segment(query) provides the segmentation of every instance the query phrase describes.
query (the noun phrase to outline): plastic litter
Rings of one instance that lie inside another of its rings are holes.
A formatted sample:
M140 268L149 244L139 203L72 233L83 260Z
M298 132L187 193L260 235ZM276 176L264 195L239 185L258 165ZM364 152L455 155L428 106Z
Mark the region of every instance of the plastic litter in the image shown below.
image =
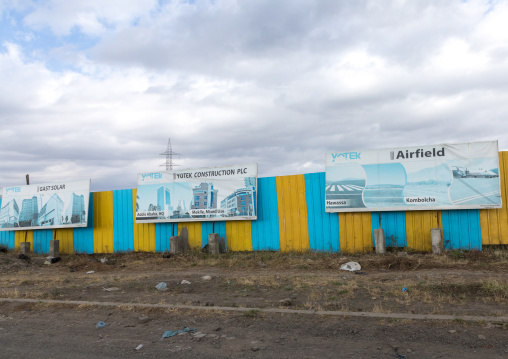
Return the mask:
M96 272L94 271L90 271L86 272L86 274L92 274Z
M181 284L191 284L191 282L186 280L182 280Z
M359 263L357 262L347 262L340 267L341 270L349 271L354 272L352 271L357 271L361 270L361 267Z
M187 327L182 330L173 331L169 330L165 331L162 336L162 338L166 338L171 337L177 335L181 333L193 333L197 330L196 328L192 329L190 329Z
M99 321L96 326L97 329L104 328L106 326L105 322L101 321Z
M202 276L201 279L207 281L208 281L212 279L212 277L208 275L204 275L206 276Z
M137 351L138 351L143 348L143 344L138 345L135 349Z
M115 291L119 291L122 290L118 287L112 287L108 288L103 288L103 290L109 292Z
M156 289L160 291L164 291L167 290L167 283L163 282L158 283L155 287Z
M101 259L101 263L105 263L108 262L108 259L105 257Z
M409 290L405 287L403 287L402 292L406 292Z

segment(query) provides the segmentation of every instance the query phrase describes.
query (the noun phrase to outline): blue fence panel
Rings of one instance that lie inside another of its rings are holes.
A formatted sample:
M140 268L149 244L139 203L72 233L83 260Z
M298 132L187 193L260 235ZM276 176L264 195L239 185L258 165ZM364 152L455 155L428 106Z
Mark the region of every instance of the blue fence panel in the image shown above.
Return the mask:
M114 232L114 251L119 252L134 251L134 232L133 203L132 190L127 189L125 190L117 190L113 191L113 210L114 224L113 228Z
M156 251L161 252L169 251L170 247L170 237L177 235L176 233L177 225L176 223L155 223L155 229Z
M202 222L202 244L203 248L207 243L208 245L208 235L212 233L218 233L220 239L221 237L224 238L226 246L227 246L226 230L226 222L224 221L216 221L214 222Z
M94 254L94 245L93 222L93 198L92 193L90 193L89 200L89 207L87 223L87 227L74 228L73 232L74 244L74 251L78 253Z
M385 242L386 247L407 247L406 226L406 213L402 211L389 211L387 212L371 212L371 220L373 233L372 234L373 244L375 247L374 230L380 228L384 230Z
M279 222L277 196L276 181L275 177L268 177L266 178L258 178L257 183L258 187L257 200L257 220L252 221L252 244L253 250L267 250L280 251Z
M479 210L475 209L469 210L458 210L442 211L442 223L444 245L446 249L478 250L482 250L482 245Z
M10 250L13 250L15 246L14 233L14 231L0 231L0 245L5 246ZM1 209L2 198L0 198L0 207Z
M33 252L36 254L48 254L49 252L49 241L53 239L53 230L51 229L45 229L41 230L33 230Z
M325 189L325 172L320 173L305 174L305 183L308 221L309 243L310 249L315 251L340 252L340 245L339 222L337 213L325 213L325 201L324 197Z

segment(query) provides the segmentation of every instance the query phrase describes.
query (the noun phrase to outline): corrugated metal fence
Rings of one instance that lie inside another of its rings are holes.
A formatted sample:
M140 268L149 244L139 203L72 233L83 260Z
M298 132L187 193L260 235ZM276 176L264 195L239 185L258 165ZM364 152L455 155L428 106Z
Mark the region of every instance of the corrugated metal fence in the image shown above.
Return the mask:
M508 244L508 213L507 208L508 152L500 152L500 172L503 208L490 210L469 210L353 213L330 214L324 212L324 200L325 174L321 173L263 178L258 178L258 219L254 221L232 221L177 223L135 224L134 213L136 198L136 189L91 193L87 228L23 231L0 231L0 244L16 250L22 241L29 241L34 252L44 254L49 251L49 239L60 239L60 252L65 253L107 253L133 251L158 252L169 250L169 238L180 233L185 226L188 230L190 247L201 248L208 242L208 234L216 233L225 238L228 250L235 251L284 251L368 252L373 250L373 229L384 228L387 247L405 247L419 251L431 251L431 228L442 228L446 249L482 250L482 246Z

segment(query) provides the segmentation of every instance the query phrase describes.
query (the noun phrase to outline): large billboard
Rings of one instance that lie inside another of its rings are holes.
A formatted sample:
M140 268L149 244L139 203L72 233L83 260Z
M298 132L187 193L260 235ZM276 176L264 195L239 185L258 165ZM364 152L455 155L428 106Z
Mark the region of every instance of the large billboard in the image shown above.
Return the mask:
M498 147L497 141L456 144L446 144L373 150L326 153L326 164L325 208L326 212L352 212L424 210L502 208L500 187Z
M154 172L138 174L136 206L136 222L141 223L235 220L255 220L257 216L257 164L246 165Z
M11 230L24 230L79 227L86 227L88 215L90 186L90 180L67 182L58 182L34 185L14 186L3 188L0 215L0 230L4 231Z

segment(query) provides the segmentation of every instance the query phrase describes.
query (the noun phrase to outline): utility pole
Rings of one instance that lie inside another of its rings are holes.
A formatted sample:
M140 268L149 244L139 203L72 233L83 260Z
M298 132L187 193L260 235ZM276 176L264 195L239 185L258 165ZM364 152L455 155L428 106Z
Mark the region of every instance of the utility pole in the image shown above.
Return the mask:
M29 185L29 174L26 174L26 184Z
M165 155L166 157L166 163L159 166L164 166L166 167L166 171L174 169L173 168L173 166L180 166L179 164L173 163L173 156L181 156L181 154L172 151L171 141L169 137L168 139L167 150L159 155Z

